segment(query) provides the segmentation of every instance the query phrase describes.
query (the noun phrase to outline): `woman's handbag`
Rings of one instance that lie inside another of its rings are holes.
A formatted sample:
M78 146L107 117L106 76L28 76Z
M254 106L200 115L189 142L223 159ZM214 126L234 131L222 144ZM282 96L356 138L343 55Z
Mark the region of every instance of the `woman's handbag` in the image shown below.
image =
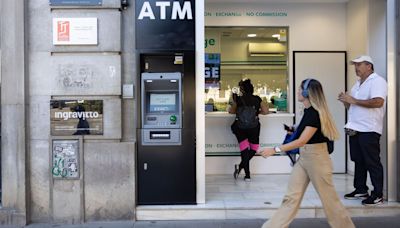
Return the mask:
M296 162L297 160L296 158L299 153L299 148L294 149L289 151L286 151L287 156L290 158L292 167ZM286 134L285 138L283 142L283 144L289 143L295 140L296 138L296 131L295 131L290 134Z

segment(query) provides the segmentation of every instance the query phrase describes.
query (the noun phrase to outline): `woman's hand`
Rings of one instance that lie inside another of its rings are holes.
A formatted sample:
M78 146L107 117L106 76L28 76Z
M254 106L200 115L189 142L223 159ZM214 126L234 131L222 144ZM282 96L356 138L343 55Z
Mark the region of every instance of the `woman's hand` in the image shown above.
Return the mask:
M266 158L275 154L275 152L274 148L265 148L265 149L257 153L260 154L262 157Z

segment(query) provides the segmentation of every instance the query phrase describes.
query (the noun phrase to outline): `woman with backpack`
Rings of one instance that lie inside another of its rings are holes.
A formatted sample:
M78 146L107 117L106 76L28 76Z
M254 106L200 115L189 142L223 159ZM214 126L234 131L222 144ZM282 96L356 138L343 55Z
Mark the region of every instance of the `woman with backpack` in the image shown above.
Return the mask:
M313 79L307 79L302 82L298 92L298 101L303 103L305 108L303 116L296 130L298 131L297 138L290 142L274 148L267 148L259 153L265 158L270 156L277 152L294 150L296 148L300 148L300 157L294 166L290 177L286 193L280 207L271 218L267 222L263 224L262 228L287 228L294 218L297 212L306 189L310 181L318 193L330 226L337 228L350 228L355 227L346 209L341 202L335 190L332 178L333 166L328 151L328 141L338 139L339 135L332 117L329 111L320 81Z
M234 167L234 177L236 180L243 168L245 172L244 181L250 181L250 169L249 164L251 159L255 154L259 147L260 122L257 115L261 114L265 115L268 114L268 105L258 96L253 95L254 89L253 85L251 83L250 79L244 79L239 82L239 86L241 95L239 96L233 93L233 102L227 111L232 114L236 114L235 122L231 126L232 133L234 133L238 141L241 154L241 161L239 165L235 164Z

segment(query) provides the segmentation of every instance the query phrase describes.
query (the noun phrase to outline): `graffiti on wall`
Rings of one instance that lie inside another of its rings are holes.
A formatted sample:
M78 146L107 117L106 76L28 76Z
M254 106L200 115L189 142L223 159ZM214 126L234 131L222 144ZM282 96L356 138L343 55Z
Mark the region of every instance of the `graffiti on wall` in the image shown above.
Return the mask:
M90 87L93 82L94 71L93 70L93 66L87 65L80 65L64 64L60 64L59 67L58 73L59 83L62 87L67 88L78 88L85 89Z
M79 140L53 140L52 149L52 170L51 168L53 178L79 178L79 164L78 160L79 156Z

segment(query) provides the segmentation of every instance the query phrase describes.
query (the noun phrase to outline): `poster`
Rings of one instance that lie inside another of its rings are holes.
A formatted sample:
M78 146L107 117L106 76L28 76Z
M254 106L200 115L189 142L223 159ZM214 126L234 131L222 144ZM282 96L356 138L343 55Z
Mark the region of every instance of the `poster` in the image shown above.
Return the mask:
M215 81L219 81L220 79L220 67L221 61L220 54L218 53L205 53L205 76L206 82Z
M50 115L51 135L54 136L83 135L103 135L103 100L50 100Z
M73 179L75 178L79 178L79 140L53 140L52 149L52 166L51 170L53 178L64 178L68 179L69 178Z

